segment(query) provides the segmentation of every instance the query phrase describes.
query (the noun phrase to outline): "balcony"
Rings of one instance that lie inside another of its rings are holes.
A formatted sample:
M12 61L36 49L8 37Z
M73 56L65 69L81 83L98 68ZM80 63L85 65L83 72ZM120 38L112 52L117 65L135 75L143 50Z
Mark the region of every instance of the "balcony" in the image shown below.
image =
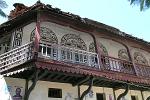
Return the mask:
M132 63L133 62L122 60L120 59L107 56L101 56L102 68L103 70L107 70L112 71L124 73L135 75L135 72L134 67Z
M99 68L98 55L95 53L89 52L82 50L75 49L71 48L58 45L51 44L45 43L41 43L40 45L38 57L44 58L47 59L57 60L58 61L70 63L83 65L91 67Z
M100 56L100 60L99 58L97 54L98 53L87 52L87 51L75 49L58 45L51 44L47 43L40 43L40 45L38 55L39 58L43 58L49 60L55 60L61 62L76 64L86 66L84 67L94 68L94 69L102 71L103 70L114 72L122 73L141 76L141 77L145 77L150 78L150 67L148 66L136 64L133 66L132 62L118 59L119 58L115 58L107 56ZM32 49L33 45L32 44L34 43L29 43L12 50L1 55L0 56L0 73L7 71L16 67L30 60L32 60L33 56Z
M32 59L32 54L31 50L32 48L32 43L27 43L29 44L26 44L17 48L14 49L5 53L0 55L0 73L6 71L10 69L12 69L17 66L22 64Z

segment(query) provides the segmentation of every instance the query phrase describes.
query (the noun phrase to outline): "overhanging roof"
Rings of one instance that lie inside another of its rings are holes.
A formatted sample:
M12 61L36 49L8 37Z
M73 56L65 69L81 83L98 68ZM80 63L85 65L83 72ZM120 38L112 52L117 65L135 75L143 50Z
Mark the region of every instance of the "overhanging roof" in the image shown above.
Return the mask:
M150 42L144 40L133 36L125 33L126 32L122 32L118 29L107 25L93 20L86 18L82 18L79 16L68 12L64 12L62 11L58 8L52 8L52 6L48 4L46 5L38 1L37 3L29 7L24 6L26 7L18 13L16 11L16 16L12 16L14 17L12 18L6 22L0 25L0 32L3 31L8 30L6 29L10 27L8 26L10 26L20 18L22 18L24 16L29 15L29 13L32 13L38 10L45 10L53 12L58 14L59 15L67 16L68 17L74 20L77 20L84 24L89 25L92 27L93 27L106 30L116 35L129 39L131 39L144 44L145 45L150 46ZM21 6L24 4L22 4L17 3L13 5L16 7L17 5Z

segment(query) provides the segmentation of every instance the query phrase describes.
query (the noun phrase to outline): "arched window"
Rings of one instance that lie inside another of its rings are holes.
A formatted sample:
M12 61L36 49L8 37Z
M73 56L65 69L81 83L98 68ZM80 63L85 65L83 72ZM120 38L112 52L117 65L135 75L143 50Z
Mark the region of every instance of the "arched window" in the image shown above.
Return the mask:
M135 63L141 64L144 65L148 65L148 61L147 60L143 55L143 54L139 52L135 52L134 55L134 59Z
M61 59L63 60L67 60L72 61L76 63L80 63L87 64L88 62L88 56L84 51L88 51L87 50L87 48L85 42L80 38L81 37L75 34L68 34L64 35L61 39L61 43L59 43L63 46L71 48L77 49L79 50L74 50L70 51L69 49L62 49L61 52ZM81 50L85 50L83 51L79 51Z
M75 34L67 34L63 36L61 40L61 45L64 46L73 48L83 50L85 50L86 52L87 48L85 42L80 38L81 37Z
M49 43L54 44L58 44L58 40L54 32L48 28L44 27L41 27L40 30L40 37L41 35L40 41ZM30 41L33 41L35 37L35 29L34 29L31 34Z

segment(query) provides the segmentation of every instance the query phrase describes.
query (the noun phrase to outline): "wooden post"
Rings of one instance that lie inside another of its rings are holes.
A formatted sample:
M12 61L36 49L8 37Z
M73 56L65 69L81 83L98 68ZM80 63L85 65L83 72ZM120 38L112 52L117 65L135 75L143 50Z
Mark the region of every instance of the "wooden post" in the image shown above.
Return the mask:
M84 100L82 99L86 96L84 95L87 95L91 89L93 85L93 82L94 78L92 76L89 81L89 85L88 89L83 92L80 98L80 100Z
M39 76L40 71L41 72L38 68L32 76L31 76L32 77L26 80L25 93L24 100L28 100L30 95L32 91L35 87L38 80L42 79L44 77L48 74L48 70L46 70ZM31 86L28 88L28 86L29 80L33 77L33 81ZM33 76L34 75L34 78Z
M144 98L142 90L141 91L142 100L144 100Z
M117 100L121 100L122 97L126 96L129 90L129 85L127 84L125 84L125 91L123 93L118 96Z
M116 98L115 89L113 87L113 90L114 100L116 100Z
M80 85L77 85L78 89L78 100L80 100Z

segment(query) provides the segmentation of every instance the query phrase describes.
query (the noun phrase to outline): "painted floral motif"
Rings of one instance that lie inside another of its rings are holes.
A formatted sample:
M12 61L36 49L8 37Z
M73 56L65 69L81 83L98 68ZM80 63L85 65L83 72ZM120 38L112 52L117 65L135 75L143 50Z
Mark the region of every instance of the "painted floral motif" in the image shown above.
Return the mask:
M146 65L148 65L148 61L147 60L143 55L143 54L139 52L135 52L134 55L134 59L135 63Z
M54 32L48 28L44 27L41 27L40 30L40 37L41 35L40 41L48 42L54 44L58 44L58 40ZM30 41L33 41L34 39L35 33L35 29L34 29L31 34Z
M101 54L107 56L108 56L108 52L105 46L101 43L99 43L100 48L101 50Z
M78 49L83 50L87 50L87 48L85 42L78 36L74 34L67 34L63 36L61 40L61 45L64 46L65 46Z
M120 49L118 52L118 57L123 60L129 61L129 57L126 49Z
M93 41L91 44L90 42L89 48L89 52L95 52L95 46Z

